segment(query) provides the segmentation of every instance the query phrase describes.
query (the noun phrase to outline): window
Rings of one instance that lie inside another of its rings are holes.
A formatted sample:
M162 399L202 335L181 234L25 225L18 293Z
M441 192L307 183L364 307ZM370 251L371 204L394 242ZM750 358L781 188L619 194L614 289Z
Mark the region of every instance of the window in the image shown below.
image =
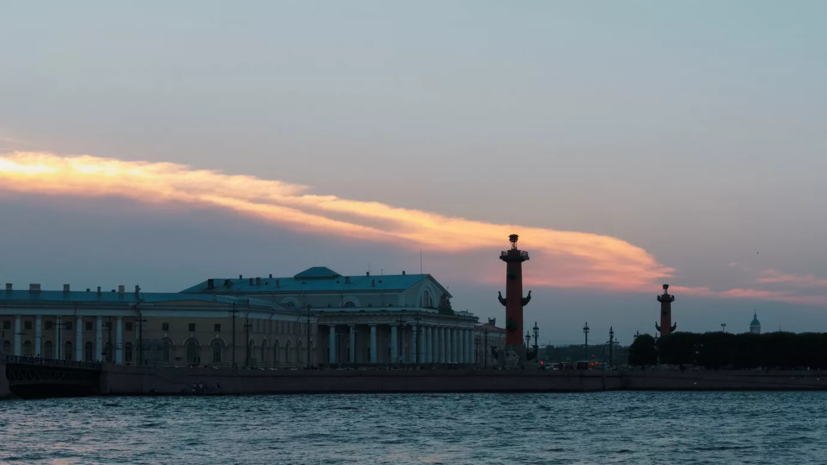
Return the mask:
M113 359L112 343L107 342L104 347L104 351L105 359L107 363L112 363Z
M169 323L164 322L163 324L162 322L162 331L164 332L168 332L169 330Z
M353 308L357 305L354 304L356 303L352 301L347 301L344 303L344 307L347 308Z
M10 354L12 350L11 347L11 342L8 340L4 340L2 343L2 353L6 354Z
M73 346L71 342L67 341L64 345L64 356L65 360L70 361L72 360Z
M199 363L199 355L198 344L195 340L191 340L186 344L187 350L187 363L191 364L195 364Z
M22 348L23 350L22 355L25 356L29 357L33 356L32 350L32 345L31 341L24 341Z
M127 342L124 346L124 359L126 363L131 363L133 359L133 344L129 342ZM129 323L126 324L129 325Z
M72 323L73 322L67 322L63 324L65 330L70 331L71 331L73 326ZM67 360L69 360L68 358Z
M162 351L162 361L166 363L170 362L170 359L171 345L168 340L163 342Z
M291 345L290 341L288 341L285 346L285 361L286 363L290 363L292 362L291 355Z
M126 321L125 326L126 331L132 331L133 329L133 323L131 322L127 322Z
M3 321L3 329L6 330L10 330L11 328L11 321Z
M212 362L215 363L221 363L222 359L222 347L220 343L218 342L214 342L212 348Z
M85 361L90 362L94 361L93 354L94 349L91 341L85 344L84 359Z
M261 365L266 365L268 352L267 342L263 341L261 345L260 354L260 361Z
M297 344L296 353L297 362L301 364L304 360L303 358L304 356L304 352L302 349L302 344L300 340Z
M51 341L46 341L44 344L44 358L51 359L55 358L54 357L54 349L53 345Z
M292 302L287 302L286 307L289 308L294 308L296 307L295 303L291 301Z
M53 322L51 321L46 321L45 324L45 329L48 330L52 330L53 328Z
M433 308L433 303L430 294L428 290L425 290L422 295L422 298L421 307L428 308Z
M188 328L189 332L195 332L195 327L196 327L194 323L189 323Z
M214 324L214 332L216 332L217 333L221 331L221 324Z
M280 360L279 355L279 345L278 341L275 341L273 349L273 365L276 366Z
M31 330L32 328L32 322L30 321L25 321L24 324L24 329L27 330Z
M85 329L88 331L92 331L93 329L93 323L91 322L85 322Z

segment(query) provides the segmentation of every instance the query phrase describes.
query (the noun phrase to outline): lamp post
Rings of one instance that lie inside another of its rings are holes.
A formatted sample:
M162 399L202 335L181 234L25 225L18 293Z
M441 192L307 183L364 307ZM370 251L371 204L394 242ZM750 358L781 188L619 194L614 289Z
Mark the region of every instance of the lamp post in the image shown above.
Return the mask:
M529 332L527 332L525 337L526 343L526 350L530 346L531 336Z
M585 358L588 362L588 335L590 330L588 326L588 323L586 322L584 328L583 326L583 331L585 338L585 343L584 348Z
M613 338L614 334L613 331L613 327L610 327L610 331L609 333L610 337L609 342L609 365L610 369L613 363L613 345L614 343Z
M539 328L537 324L537 322L535 322L535 324L533 328L533 335L534 341L533 348L537 351L539 346L538 347ZM539 355L538 351L536 352L538 357Z

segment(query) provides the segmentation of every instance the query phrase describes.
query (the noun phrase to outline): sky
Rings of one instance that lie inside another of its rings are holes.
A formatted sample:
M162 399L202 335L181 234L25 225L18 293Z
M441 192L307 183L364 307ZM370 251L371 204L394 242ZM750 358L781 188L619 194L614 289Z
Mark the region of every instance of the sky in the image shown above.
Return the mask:
M0 281L58 289L66 282L78 289L140 284L144 290L177 291L210 277L292 275L311 266L327 266L343 274L418 272L421 268L451 289L454 308L503 319L496 292L505 288L505 265L497 259L512 231L532 257L525 265L526 287L534 292L524 318L540 325L542 342L577 344L588 321L592 340L607 338L611 326L623 344L637 331L653 333L662 282L677 296L672 315L679 329L746 331L755 310L766 330L827 331L827 182L827 28L827 3L751 1L720 2L370 1L330 2L0 2Z

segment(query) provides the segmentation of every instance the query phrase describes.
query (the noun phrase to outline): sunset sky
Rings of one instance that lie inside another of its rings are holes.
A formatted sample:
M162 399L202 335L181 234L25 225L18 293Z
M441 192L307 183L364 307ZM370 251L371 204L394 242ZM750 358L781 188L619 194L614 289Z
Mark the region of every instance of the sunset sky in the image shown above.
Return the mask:
M505 266L497 258L515 232L532 259L523 266L533 298L524 315L541 326L541 342L580 343L584 321L592 328L590 342L607 340L610 325L625 345L636 331L653 333L661 283L670 283L677 297L672 314L680 329L746 331L756 309L765 330L827 331L827 15L827 3L753 1L720 2L407 2L30 2L0 2L0 280L22 288L33 282L52 289L140 284L144 290L177 291L210 277L292 275L311 266L327 266L343 274L419 272L421 249L424 270L450 288L455 309L468 309L482 318L504 316L495 294L505 288Z

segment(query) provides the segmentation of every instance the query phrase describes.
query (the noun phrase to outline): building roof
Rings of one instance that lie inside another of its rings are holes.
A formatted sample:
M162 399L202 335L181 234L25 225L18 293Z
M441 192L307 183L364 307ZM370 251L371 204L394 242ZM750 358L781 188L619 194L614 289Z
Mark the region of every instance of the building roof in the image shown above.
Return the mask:
M340 274L326 267L320 266L312 267L299 273L293 276L296 279L330 279L342 276Z
M754 326L756 325L760 326L760 323L758 319L757 318L757 313L758 312L754 313L754 317L750 325L750 326Z
M234 303L239 304L269 307L274 309L279 308L276 304L259 299L221 295L172 293L116 292L102 292L62 291L0 290L0 306L7 306L11 304L31 304L35 303L50 304L110 305L160 304L192 301L230 305Z
M384 292L407 290L425 280L429 280L442 292L452 297L430 274L420 274L343 276L326 267L312 267L292 277L262 277L233 279L217 278L209 279L182 291L182 293L215 293L224 294L237 293L242 294L255 293L270 294L281 293L285 294L320 293Z

